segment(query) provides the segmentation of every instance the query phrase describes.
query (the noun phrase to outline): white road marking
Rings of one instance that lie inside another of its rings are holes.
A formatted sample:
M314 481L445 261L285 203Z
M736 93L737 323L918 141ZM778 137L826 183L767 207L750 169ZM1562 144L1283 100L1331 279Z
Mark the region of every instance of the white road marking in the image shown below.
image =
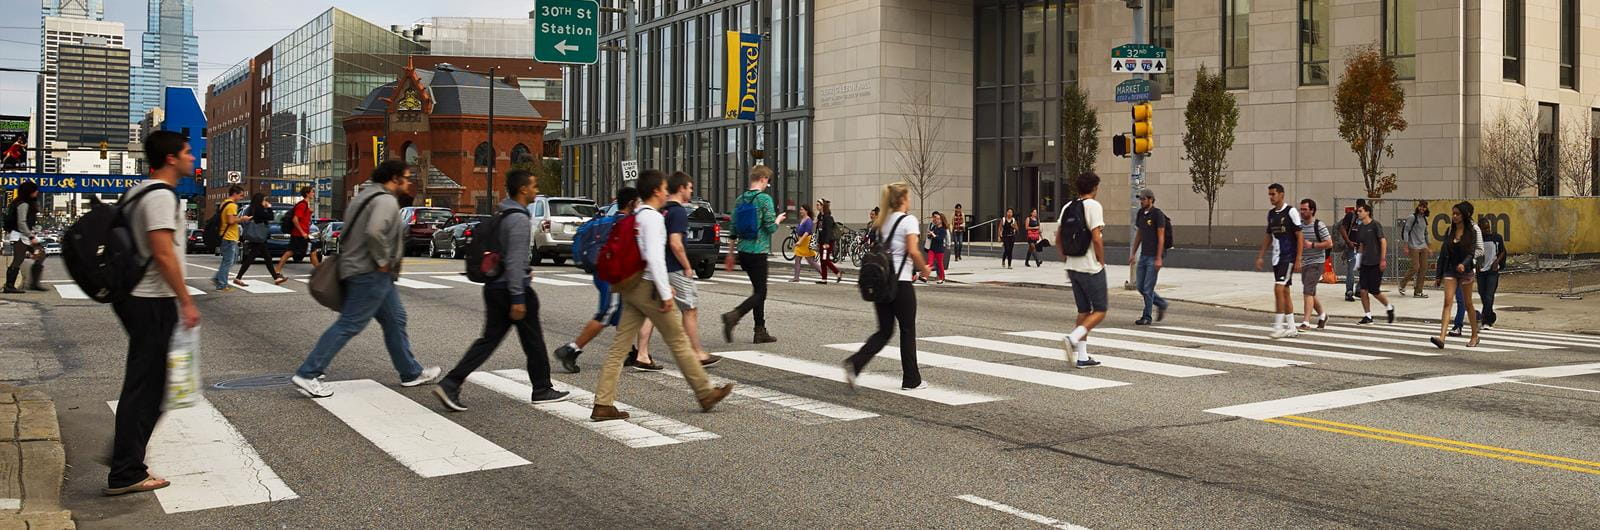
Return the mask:
M916 351L919 366L941 368L1071 390L1088 390L1128 385L1128 383L1037 369L976 360L928 352ZM901 358L900 349L896 347L884 347L878 356L896 360ZM825 347L852 352L858 351L863 345L862 343L829 345Z
M584 283L580 283L561 280L555 280L536 276L531 278L531 282L535 284L539 284L566 287L587 285Z
M461 283L478 286L482 285L469 279L465 275L457 274L452 275L448 275L430 276L430 278L437 280L456 282Z
M333 396L311 400L327 410L390 456L423 477L431 477L525 465L530 462L485 439L405 396L372 380L350 380L326 383L334 392Z
M1036 523L1063 530L1089 530L1089 528L1068 523L1049 517L1029 512L1001 503L972 495L961 495L954 498L980 506L1011 515Z
M1391 331L1353 324L1330 324L1346 331L1371 335L1395 337L1400 338L1417 338L1426 341L1427 337L1436 335L1427 331L1417 330ZM1541 350L1552 350L1563 349L1563 346L1556 346L1495 339L1481 338L1480 345ZM1447 337L1446 343L1465 343L1469 341L1470 337Z
M1417 336L1412 340L1403 340L1395 338L1389 338L1356 334L1342 334L1337 336L1338 340L1369 342L1418 347L1433 347L1426 340L1426 336ZM1476 348L1467 348L1463 345L1447 344L1445 349L1450 350L1470 352L1501 353L1511 351L1496 348L1492 348L1480 345ZM1272 328L1265 326L1241 324L1223 324L1221 327L1270 332ZM1262 340L1272 340L1262 334Z
M719 435L658 414L615 401L612 406L631 415L628 419L619 421L636 425L658 433L679 442L687 442L719 439ZM572 393L568 401L578 405L588 412L593 406L594 396L592 392L552 379L552 387L558 391L566 391ZM525 384L529 383L528 373L524 369L498 370L494 374ZM692 395L686 395L684 399L685 404L692 404ZM618 423L616 421L600 423Z
M723 402L728 404L753 403L761 403L774 412L782 411L784 417L795 417L787 412L794 411L817 417L817 421L802 420L803 423L816 424L858 420L877 417L878 414L786 393L763 387L734 382L733 396ZM669 368L658 372L649 372L636 374L647 377L658 375L683 380L683 375L678 370ZM718 377L710 377L711 385L716 386L732 382Z
M1491 340L1502 338L1508 338L1520 341L1566 346L1577 345L1600 347L1600 337L1594 336L1587 337L1579 335L1547 334L1529 331L1492 329L1479 331L1482 338ZM1438 325L1406 323L1398 323L1394 325L1425 331L1437 332Z
M1252 343L1168 333L1151 332L1114 328L1098 328L1094 332L1107 334L1195 343L1216 346L1258 350L1278 353L1348 360L1365 361L1387 359L1385 357L1326 351L1280 345L1269 342Z
M55 287L60 297L64 299L90 299L86 292L75 284L56 284Z
M224 416L203 397L199 397L193 406L165 412L149 440L145 463L170 481L170 486L154 492L166 514L294 499L298 497ZM108 404L115 413L118 402L109 400Z
M403 277L395 280L394 284L401 287L405 287L415 289L447 289L451 287L449 286L414 280Z
M206 294L204 290L197 288L193 286L185 285L186 289L191 296L198 296Z
M634 417L624 421L592 422L589 418L591 408L570 399L564 402L537 404L530 404L533 408L550 414L570 423L587 429L632 448L650 447L680 443L681 441L662 433L634 423ZM470 375L468 381L521 402L527 402L532 392L532 386L495 373L478 372ZM524 370L520 376L524 381L528 378Z
M869 388L903 396L950 405L964 405L1001 400L1001 397L943 388L936 386L918 390L901 390L900 378L878 373L861 373L855 380L858 387ZM845 382L843 364L828 364L776 355L757 351L718 352L724 358L838 382Z
M924 338L920 340L1048 359L1065 362L1065 354L1062 349L960 336ZM1094 358L1102 363L1102 367L1174 377L1192 377L1227 373L1225 371L1095 354Z
M575 280L592 284L593 278L592 276L580 274L554 274L554 276Z
M1553 378L1600 373L1600 362L1513 370L1483 374L1471 374L1437 377L1370 386L1211 409L1204 411L1216 414L1235 416L1258 420L1300 414L1400 398L1500 383L1514 383L1529 379Z
M1443 354L1426 352L1417 352L1364 345L1329 344L1303 338L1287 338L1285 339L1273 339L1273 343L1284 343L1303 344L1328 347L1338 347L1356 349L1367 352L1419 356L1438 356ZM1219 336L1239 338L1259 341L1263 339L1261 335L1182 327L1163 326L1164 329ZM1332 339L1339 336L1328 334L1324 331L1302 331L1300 337L1324 337Z
M232 283L233 286L254 294L272 294L293 292L293 290L277 285L265 281L245 279L245 285L241 286L236 283Z
M1187 348L1157 345L1147 343L1109 339L1091 335L1088 340L1091 349L1096 346L1108 347L1116 349L1208 360L1220 362L1266 367L1281 367L1314 364L1309 362L1212 351L1195 348ZM1059 341L1066 335L1062 333L1037 331L1007 333L1013 335Z

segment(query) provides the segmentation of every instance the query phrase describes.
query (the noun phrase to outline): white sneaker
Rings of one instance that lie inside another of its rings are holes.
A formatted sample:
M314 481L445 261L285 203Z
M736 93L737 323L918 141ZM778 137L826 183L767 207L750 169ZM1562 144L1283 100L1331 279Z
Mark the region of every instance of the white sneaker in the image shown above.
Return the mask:
M1076 341L1072 340L1070 334L1063 337L1062 342L1065 355L1065 360L1069 363L1075 362L1075 357L1074 353L1076 349Z
M1283 328L1283 333L1277 338L1294 338L1298 336L1299 332L1300 331L1293 327Z
M437 366L433 366L424 369L419 376L409 381L403 381L400 386L407 387L413 387L428 384L435 382L442 372L441 368Z
M314 379L308 379L296 375L291 377L291 383L304 395L311 398L322 398L331 396L333 393L324 383L321 377Z
M929 388L929 384L925 381L922 381L918 386L914 387L902 387L902 389L907 391L912 390L916 390L925 389Z
M1292 331L1291 329L1280 327L1276 327L1269 335L1270 338L1277 339L1285 338L1287 332Z

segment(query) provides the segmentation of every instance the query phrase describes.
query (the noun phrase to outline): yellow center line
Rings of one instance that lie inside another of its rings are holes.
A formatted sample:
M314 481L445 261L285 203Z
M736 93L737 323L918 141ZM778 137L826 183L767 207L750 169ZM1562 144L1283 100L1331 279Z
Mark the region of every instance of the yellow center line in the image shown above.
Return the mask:
M1434 438L1445 443L1454 443L1487 448L1489 452L1421 441L1354 430L1344 429L1323 425L1272 418L1261 421L1277 424L1317 430L1409 445L1515 462L1596 475L1600 475L1600 463L1537 454ZM1535 456L1554 460L1579 462L1596 468L1583 467L1498 453L1489 451L1504 451ZM1428 437L1395 432L1395 434L1427 439ZM1295 416L1285 416L1302 420L1323 421ZM1394 432L1355 426L1354 427L1382 432Z
M1372 432L1386 435L1446 444L1470 448L1504 453L1508 454L1592 467L1600 468L1600 462L1591 461L1543 454L1440 438L1375 428L1352 424L1342 423L1301 416L1283 416L1296 421L1315 423L1342 428Z

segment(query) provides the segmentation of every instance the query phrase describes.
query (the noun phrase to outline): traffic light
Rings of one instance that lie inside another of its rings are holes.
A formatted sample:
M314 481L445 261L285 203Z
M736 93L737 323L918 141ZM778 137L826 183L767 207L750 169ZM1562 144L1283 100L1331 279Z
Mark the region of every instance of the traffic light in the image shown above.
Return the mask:
M1131 155L1129 144L1130 136L1126 134L1118 134L1113 137L1112 148L1114 155L1120 157L1127 157Z
M1132 106L1133 127L1132 136L1129 147L1133 154L1140 155L1145 155L1150 153L1154 146L1153 125L1153 106L1147 102L1136 104Z

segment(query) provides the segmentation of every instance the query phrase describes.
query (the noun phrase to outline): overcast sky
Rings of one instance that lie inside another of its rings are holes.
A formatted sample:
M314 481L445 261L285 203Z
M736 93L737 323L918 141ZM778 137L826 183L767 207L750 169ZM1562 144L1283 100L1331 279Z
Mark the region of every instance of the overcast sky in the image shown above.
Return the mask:
M415 0L196 0L195 29L200 41L199 90L232 65L263 50L330 7L337 7L369 21L386 27L391 24L409 25L430 17L451 16L526 18L532 7L532 0L481 0L459 1ZM5 19L0 22L0 67L39 68L40 4L34 0L4 0L8 6ZM127 29L125 40L138 65L141 37L146 25L146 0L107 0L105 20L123 22ZM0 72L0 114L28 115L35 102L33 74Z

